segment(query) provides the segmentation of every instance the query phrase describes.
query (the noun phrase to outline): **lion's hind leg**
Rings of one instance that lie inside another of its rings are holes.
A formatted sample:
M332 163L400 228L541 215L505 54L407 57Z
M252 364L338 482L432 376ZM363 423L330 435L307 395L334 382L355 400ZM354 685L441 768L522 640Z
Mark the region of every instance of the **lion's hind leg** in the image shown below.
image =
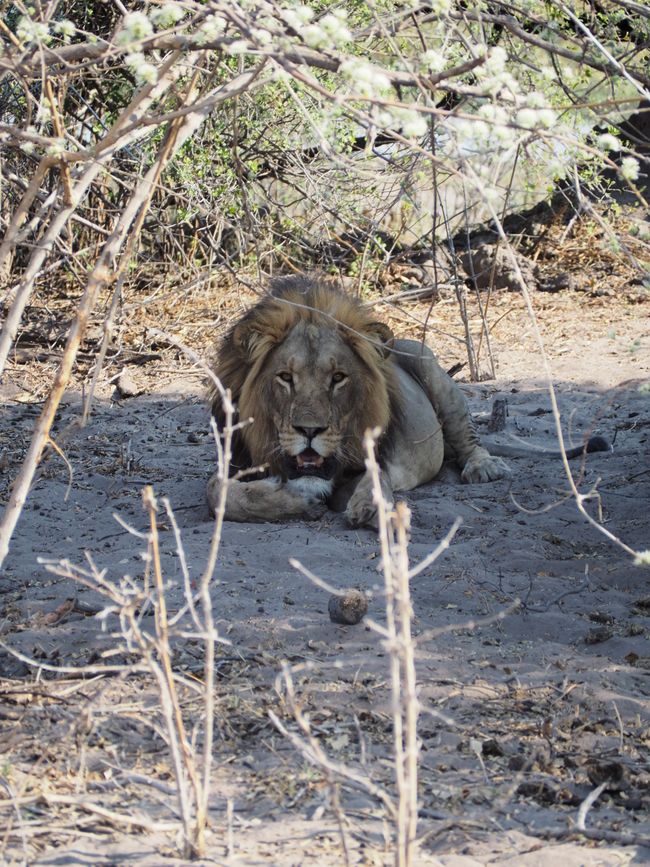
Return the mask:
M248 482L237 480L229 480L224 518L229 521L261 523L268 522L280 522L293 519L315 520L325 512L326 507L321 497L313 496L290 487L275 478L270 478ZM219 474L215 473L208 482L207 495L209 506L212 513L216 512L219 504L222 484Z

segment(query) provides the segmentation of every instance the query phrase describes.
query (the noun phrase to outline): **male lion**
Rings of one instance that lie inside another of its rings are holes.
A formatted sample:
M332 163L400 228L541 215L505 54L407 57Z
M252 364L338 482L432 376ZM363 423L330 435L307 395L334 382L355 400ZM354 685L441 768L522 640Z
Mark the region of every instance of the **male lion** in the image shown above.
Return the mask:
M378 428L381 432L377 447L383 493L390 502L394 491L407 491L435 478L446 456L457 459L465 482L487 482L508 475L507 465L480 446L462 392L440 366L429 348L414 340L395 340L389 329L356 300L319 278L289 277L273 280L270 291L227 332L218 351L215 372L224 387L230 389L241 420L254 419L234 432L232 471L264 466L264 478L252 476L231 480L225 512L226 520L260 522L313 517L322 513L325 504L345 512L350 525L377 524L371 478L365 470L363 439L365 430ZM208 499L213 512L219 499L220 480L215 472L208 484ZM220 396L215 391L212 410L220 426L225 421Z

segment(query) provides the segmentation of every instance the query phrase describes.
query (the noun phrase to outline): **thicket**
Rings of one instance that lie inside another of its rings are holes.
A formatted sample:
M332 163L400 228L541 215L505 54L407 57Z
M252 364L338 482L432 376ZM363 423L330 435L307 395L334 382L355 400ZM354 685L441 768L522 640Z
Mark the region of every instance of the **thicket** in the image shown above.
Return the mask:
M1 3L0 36L0 124L2 201L0 205L1 377L35 286L55 285L79 301L63 359L26 460L24 479L16 482L2 532L1 561L91 315L101 297L113 318L124 293L137 286L140 273L151 283L179 269L198 273L246 267L260 280L273 271L314 267L357 275L357 290L398 252L432 250L433 278L437 279L439 241L453 250L457 231L490 219L507 247L502 217L561 190L582 210L610 183L623 183L643 202L636 183L647 161L650 9L631 0L483 2L289 2L63 2Z

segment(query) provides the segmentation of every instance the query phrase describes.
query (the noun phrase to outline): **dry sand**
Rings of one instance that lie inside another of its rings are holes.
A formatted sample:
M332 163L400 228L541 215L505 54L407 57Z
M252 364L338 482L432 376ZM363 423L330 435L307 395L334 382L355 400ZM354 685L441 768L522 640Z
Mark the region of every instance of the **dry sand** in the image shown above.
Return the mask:
M416 864L467 867L486 864L533 867L650 864L650 679L650 573L587 524L569 498L559 459L512 459L513 479L488 486L459 484L454 471L404 497L412 509L411 561L424 557L459 516L464 521L449 551L412 583L421 704L420 849ZM371 531L349 529L341 516L329 513L318 522L277 525L226 525L213 596L219 630L229 643L218 648L215 762L208 864L340 865L345 864L327 784L269 723L269 708L293 725L273 687L283 661L295 667L297 693L325 750L391 790L391 731L387 657L379 639L364 623L345 627L329 622L327 594L290 568L290 555L336 586L371 590L370 617L383 621L377 538ZM90 424L65 447L73 473L55 456L45 464L26 505L0 582L1 638L7 646L47 665L98 665L115 640L116 618L91 615L104 604L98 593L47 573L37 558L64 559L83 564L86 551L113 581L143 575L142 542L117 523L114 514L143 532L147 527L139 490L148 483L175 508L192 577L201 575L213 530L203 497L215 461L199 376L181 371L165 376L137 368L145 394L121 400L105 380ZM145 676L84 678L32 668L5 651L0 654L0 736L3 783L0 858L9 864L181 864L171 835L128 827L94 813L90 804L163 823L177 818L172 779L151 679ZM633 549L650 549L650 395L638 388L650 376L649 306L603 303L581 310L574 296L543 298L541 313L565 428L574 444L591 431L615 441L613 454L595 454L574 465L584 492L597 483L605 526ZM508 431L539 447L555 446L549 399L525 314L507 298L500 305L514 308L493 336L499 379L464 387L482 431L495 396L508 399ZM24 453L36 413L26 368L16 366L3 389L0 492L4 495ZM380 805L365 792L341 789L351 864L391 864ZM160 521L170 611L181 606L180 567L169 522ZM612 782L587 814L587 827L598 839L570 835L580 804L604 778ZM191 676L201 677L200 644L190 638L178 644L173 664ZM56 426L60 433L79 413L80 394L71 390ZM187 696L187 718L198 720L199 702ZM33 797L18 815L11 799ZM502 620L495 618L519 599L520 607ZM227 861L228 823L235 849Z

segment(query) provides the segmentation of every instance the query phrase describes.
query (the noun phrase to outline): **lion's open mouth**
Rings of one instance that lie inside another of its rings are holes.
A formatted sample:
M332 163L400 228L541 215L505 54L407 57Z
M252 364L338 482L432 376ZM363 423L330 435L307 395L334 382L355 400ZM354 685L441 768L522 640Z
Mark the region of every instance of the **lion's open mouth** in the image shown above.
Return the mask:
M313 476L331 480L337 473L338 463L334 456L325 457L321 455L312 448L308 448L296 455L286 455L284 461L286 478L293 479L307 476Z
M296 461L298 469L302 472L314 471L320 469L324 463L325 458L310 448L308 448L296 456Z

